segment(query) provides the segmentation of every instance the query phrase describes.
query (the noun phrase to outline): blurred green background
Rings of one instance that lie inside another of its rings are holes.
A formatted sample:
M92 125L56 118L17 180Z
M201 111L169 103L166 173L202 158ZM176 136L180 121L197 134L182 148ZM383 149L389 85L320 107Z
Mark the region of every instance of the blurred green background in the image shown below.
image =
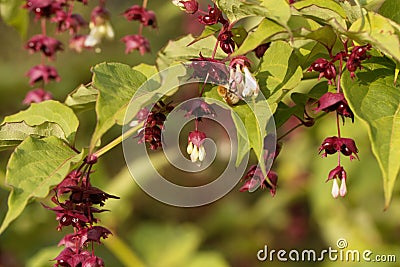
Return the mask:
M320 158L317 149L324 138L335 134L335 117L328 115L312 128L299 129L287 137L274 168L279 173L279 186L276 197L272 198L267 190L253 193L240 193L237 187L221 200L203 207L193 208L178 208L165 205L149 197L135 184L126 167L121 147L115 148L100 159L92 178L93 183L107 192L121 197L120 201L110 200L105 206L112 211L101 215L101 222L112 230L114 235L104 241L105 246L97 246L96 253L103 258L108 266L192 267L203 266L217 267L280 266L400 266L396 263L312 262L261 262L257 260L257 252L267 244L270 250L313 249L319 251L330 247L337 249L336 243L339 238L346 238L349 249L370 250L375 254L394 254L400 262L400 205L399 190L395 189L393 201L388 211L383 211L382 177L377 163L372 154L365 125L357 119L354 124L347 123L343 129L343 136L355 138L359 149L360 161L343 161L348 174L348 195L342 199L332 199L330 192L332 183L325 183L328 172L336 166L336 157ZM188 23L190 18L168 1L149 1L149 8L154 10L158 16L158 30L144 30L151 43L152 52L142 57L136 52L124 55L124 44L118 40L126 34L135 34L139 24L126 21L120 14L136 1L107 1L116 35L115 41L105 42L101 45L102 53L86 52L79 54L67 50L58 54L54 64L63 80L59 83L52 83L47 87L59 101L63 101L66 95L80 84L89 82L91 78L90 67L104 61L116 61L134 65L143 62L154 65L157 51L170 40L191 32L198 33L200 29ZM68 230L56 231L55 215L42 207L38 201L34 201L0 238L0 267L26 266L31 267L50 266L55 262L50 262L58 253L57 243ZM16 112L25 107L21 103L25 94L30 88L25 73L41 60L39 55L30 55L22 47L27 39L0 21L0 118ZM95 115L93 111L79 113L81 123L77 138L79 147L86 146L94 127ZM8 188L4 183L5 166L11 151L1 151L0 220L4 217L7 207ZM115 127L104 137L105 143L120 134L120 128ZM88 19L93 2L86 9L77 4L77 9ZM30 23L28 37L39 32L38 24ZM227 142L221 133L219 142ZM60 39L66 43L65 35L59 35ZM48 198L40 201L49 203ZM183 179L192 179L190 175Z

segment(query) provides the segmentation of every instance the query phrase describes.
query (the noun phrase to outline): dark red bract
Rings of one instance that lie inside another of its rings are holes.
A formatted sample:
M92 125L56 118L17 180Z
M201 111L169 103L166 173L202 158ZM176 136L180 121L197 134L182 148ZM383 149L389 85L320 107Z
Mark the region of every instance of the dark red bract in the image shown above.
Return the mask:
M25 46L25 48L29 50L31 53L38 52L42 52L43 54L51 59L53 59L57 51L61 51L63 50L62 43L56 39L51 37L50 37L40 34L34 36L29 40Z
M40 88L29 91L28 93L27 93L23 101L23 104L27 104L36 103L42 102L46 100L50 100L54 98L53 97L51 93L41 88Z
M320 72L319 79L323 77L327 79L329 84L333 84L332 79L333 81L336 77L336 68L332 61L329 61L323 58L318 58L318 59L314 61L308 69L308 71L315 71Z
M214 3L214 7L210 7L212 6L208 5L208 11L209 13L207 15L201 16L198 18L199 22L205 25L213 25L219 22L220 22L223 24L225 24L227 22L223 17L221 12L215 4Z
M145 26L152 26L150 27L155 28L157 27L157 23L156 16L154 12L146 9L141 6L137 5L133 5L124 12L123 15L128 21L136 20L138 21Z
M260 168L256 165L252 165L245 176L244 175L243 181L245 181L244 185L240 188L241 193L242 192L247 191L252 191L256 189L259 185L262 189L269 189L271 195L275 197L278 178L278 177L277 173L273 171L269 171L267 175L267 177L271 183L271 184L267 182L267 181L264 177Z
M328 112L337 111L338 114L342 116L342 118L346 117L351 118L352 122L354 122L354 115L348 104L347 100L345 98L343 93L334 93L328 92L323 95L320 98L317 102L317 108L313 109L317 112L324 111L324 112Z
M29 78L29 83L31 86L35 83L41 81L42 81L46 84L51 80L53 80L60 81L61 79L58 74L56 69L54 67L46 65L38 65L33 67L27 72L26 76L30 77Z
M125 51L126 55L134 50L138 50L141 55L143 55L146 53L150 52L150 44L148 40L144 37L141 35L136 34L132 35L129 35L122 38L121 41L124 42L126 47Z
M339 151L344 155L350 157L350 160L353 160L354 158L358 158L358 150L355 143L353 139L349 138L341 138L334 136L333 137L329 137L325 139L319 149L319 153L323 152L324 150L323 157L324 157L328 155L329 154L334 154Z

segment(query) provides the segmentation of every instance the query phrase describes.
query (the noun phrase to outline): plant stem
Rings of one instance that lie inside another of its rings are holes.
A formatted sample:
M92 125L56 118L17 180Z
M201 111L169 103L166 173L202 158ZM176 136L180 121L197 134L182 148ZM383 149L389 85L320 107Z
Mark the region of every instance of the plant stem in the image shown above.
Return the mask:
M139 123L141 124L136 125L109 143L92 154L94 156L99 157L101 156L113 148L118 145L126 139L130 137L135 133L141 128L143 127L143 123Z

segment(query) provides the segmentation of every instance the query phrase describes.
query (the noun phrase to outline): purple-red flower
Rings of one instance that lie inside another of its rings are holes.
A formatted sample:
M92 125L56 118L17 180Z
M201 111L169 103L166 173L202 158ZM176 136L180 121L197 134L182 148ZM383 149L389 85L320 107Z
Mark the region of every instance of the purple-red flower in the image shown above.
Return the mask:
M348 104L347 100L345 98L343 93L334 93L328 92L323 95L320 98L317 102L317 108L313 109L317 112L324 111L324 112L328 112L337 111L338 114L342 116L342 118L346 117L351 118L352 122L354 122L354 115Z
M343 167L339 165L337 167L330 171L327 181L332 180L333 180L333 184L331 193L334 198L336 198L340 195L342 197L344 197L347 193L347 189L346 182L347 176L346 172ZM341 183L340 188L337 180L341 181Z
M193 71L192 78L198 78L205 79L208 75L208 81L211 83L219 84L224 81L227 81L229 73L228 69L223 62L216 59L211 58L203 57L200 52L199 58L191 59L191 63L190 67Z
M205 159L206 153L203 144L206 138L206 134L203 132L196 130L189 133L188 140L187 152L190 156L192 162L197 162L197 161L201 162Z
M44 18L48 18L53 15L58 11L62 10L62 8L65 4L65 1L59 0L27 0L25 5L23 7L34 13L36 19Z
M350 157L350 160L354 160L352 159L356 158L358 159L358 150L355 143L353 139L349 138L341 138L334 136L333 137L329 137L325 139L319 149L319 153L324 152L321 156L325 157L329 154L335 154L336 152L340 152L344 155Z
M185 115L185 117L195 116L197 119L201 119L201 117L208 116L215 117L216 113L212 106L204 101L200 99L193 99L193 100L186 102L182 104L181 109L187 111Z
M243 178L244 184L240 189L241 192L248 191L252 191L259 187L260 185L261 189L269 189L270 192L272 196L275 196L276 192L278 177L277 173L273 171L269 171L266 178L264 176L262 173L261 169L256 165L252 165L245 176ZM267 177L271 183L271 184L266 181Z
M42 81L42 79L46 85L50 80L53 80L60 81L61 79L58 74L56 69L54 67L46 65L38 65L33 67L27 72L26 76L30 77L29 78L29 83L32 87L33 86L35 82Z
M136 20L138 21L145 26L152 26L150 27L155 28L157 27L157 23L156 16L154 12L146 9L141 6L137 5L133 5L124 12L123 15L128 21Z
M27 104L36 103L42 102L46 100L50 100L54 98L53 97L51 93L41 88L37 88L37 89L32 90L27 93L23 101L23 104Z
M221 48L225 53L229 54L233 53L233 52L235 48L235 43L232 38L233 36L232 32L226 28L224 27L222 31L219 33L218 38L219 44Z
M213 25L219 22L223 23L221 24L225 24L228 22L223 18L222 13L214 3L214 7L210 7L212 6L208 5L208 14L203 16L199 16L198 21L199 19L199 22L205 25Z
M42 52L43 54L51 59L53 59L55 54L57 51L61 51L63 50L62 43L56 39L51 37L45 36L47 35L37 34L39 35L34 35L27 43L25 46L26 50L27 49L32 53L38 52Z
M143 55L146 53L150 52L150 44L148 40L144 37L141 35L136 34L132 35L128 35L122 38L121 41L124 42L126 47L125 51L126 55L134 50L138 50L141 55Z
M266 44L262 44L257 47L253 50L255 53L255 54L258 58L262 58L264 55L267 49L269 48L270 44L271 43L264 43Z
M82 16L78 14L70 14L63 10L60 10L55 13L55 17L50 21L54 22L58 24L57 28L57 32L63 32L69 30L71 35L72 34L76 34L80 28L86 26L88 23L84 20Z
M368 45L360 46L355 46L352 51L350 55L346 64L347 69L349 70L351 74L351 78L355 78L355 73L354 73L357 69L357 68L361 69L362 68L361 63L361 61L371 57L367 55L367 51L371 49L371 44L366 44Z
M89 35L85 38L84 45L86 47L93 47L99 44L105 38L110 40L114 38L114 31L111 25L110 20L110 14L108 10L100 6L96 6L92 11L91 16L91 20L89 25L90 31Z
M317 58L311 65L308 69L308 71L315 71L320 72L319 79L323 77L327 79L329 84L333 84L332 79L333 81L336 77L336 68L332 61L329 61L323 58Z
M172 0L173 4L179 7L187 13L189 14L193 14L197 12L198 10L199 5L197 1L195 0Z
M86 47L85 42L88 36L86 35L77 35L73 37L72 37L69 42L69 48L74 50L79 53L82 52L83 49L90 49L93 47L87 46Z

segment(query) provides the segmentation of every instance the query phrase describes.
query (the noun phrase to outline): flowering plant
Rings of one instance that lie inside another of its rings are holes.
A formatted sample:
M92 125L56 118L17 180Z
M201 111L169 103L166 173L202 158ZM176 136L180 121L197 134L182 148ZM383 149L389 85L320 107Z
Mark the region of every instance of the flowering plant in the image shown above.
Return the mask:
M118 32L113 28L112 15L106 6L106 1L101 0L92 8L88 22L80 14L74 13L78 4L85 8L91 1L55 0L26 0L21 9L15 8L21 1L9 1L10 14L2 13L5 22L22 28L29 13L33 15L32 21L40 25L41 32L30 37L23 47L31 54L40 53L40 63L30 68L26 74L30 86L38 86L27 93L22 102L29 107L22 111L5 117L0 127L0 149L13 149L7 165L6 182L11 188L8 203L8 209L0 229L0 233L6 230L10 223L19 217L32 198L44 198L52 191L51 204L42 204L47 209L55 212L59 231L70 226L73 232L66 234L59 243L64 249L53 257L55 266L105 266L104 261L95 252L94 243L101 243L113 233L105 226L101 226L97 214L108 210L101 208L109 198L122 201L111 192L107 193L95 185L92 174L99 159L118 144L130 139L150 150L166 150L169 145L164 138L169 116L183 110L186 118L193 121L183 143L186 161L202 169L212 154L207 142L212 133L206 123L213 118L221 118L233 134L237 148L232 152L235 169L244 164L247 171L242 172L240 191L268 190L273 196L286 189L279 184L286 174L276 171L273 162L281 151L286 152L282 145L289 134L298 127L316 127L321 119L331 121L336 130L312 149L323 157L337 156L337 165L320 180L332 181L331 195L335 198L347 196L354 190L347 182L358 177L350 176L343 163L343 158L362 160L365 148L359 145L356 138L344 137L341 128L360 119L368 125L371 146L382 172L386 209L390 204L395 181L400 172L399 154L400 138L398 132L400 92L397 80L400 57L400 29L398 17L384 5L380 7L332 0L266 0L262 1L214 0L205 5L195 0L170 1L193 25L203 27L201 33L195 36L190 34L177 40L172 40L158 52L154 65L141 64L134 67L125 64L104 62L93 66L91 81L78 87L62 101L53 100L53 93L46 89L51 81L63 82L62 77L54 65L60 54L69 47L77 53L99 51L104 41L114 39ZM119 12L129 23L138 23L138 32L119 39L125 44L125 54L146 55L154 44L147 38L162 28L158 17L145 0L141 5L135 4ZM83 110L94 110L97 120L89 141L83 145L76 140L81 119L77 114ZM125 130L123 134L107 143L104 137L115 126L122 126ZM185 99L192 101L182 105L182 83L188 81L194 83ZM180 70L180 75L163 76L174 66ZM57 39L60 33L68 34L69 46ZM246 157L254 153L255 162L247 167ZM166 92L164 86L178 83L179 87ZM16 13L23 14L24 19L12 20ZM54 25L54 34L48 30Z

